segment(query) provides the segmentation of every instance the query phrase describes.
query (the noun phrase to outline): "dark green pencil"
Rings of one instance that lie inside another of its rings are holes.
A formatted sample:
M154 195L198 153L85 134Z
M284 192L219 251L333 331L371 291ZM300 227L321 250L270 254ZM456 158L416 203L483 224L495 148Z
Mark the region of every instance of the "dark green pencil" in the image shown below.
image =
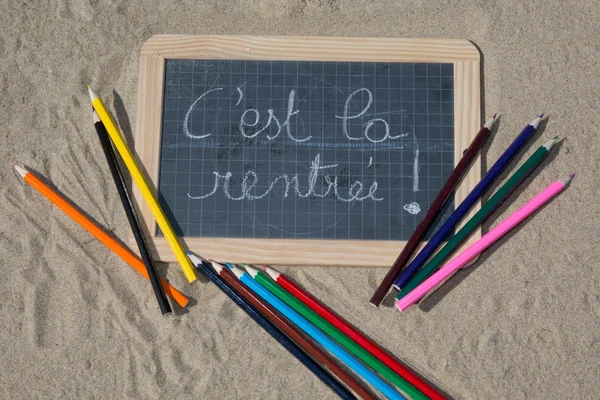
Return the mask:
M247 265L243 264L249 275L253 278L261 285L314 325L339 344L353 354L377 373L388 380L402 391L406 395L411 399L416 400L425 400L430 399L405 379L397 374L357 343L303 303L273 280L265 273Z
M446 244L439 252L424 265L402 289L400 293L396 297L397 301L402 298L419 285L440 267L447 258L458 249L458 248L473 232L478 227L502 205L522 183L542 162L549 154L558 137L555 137L536 150L532 155L507 181L482 207Z

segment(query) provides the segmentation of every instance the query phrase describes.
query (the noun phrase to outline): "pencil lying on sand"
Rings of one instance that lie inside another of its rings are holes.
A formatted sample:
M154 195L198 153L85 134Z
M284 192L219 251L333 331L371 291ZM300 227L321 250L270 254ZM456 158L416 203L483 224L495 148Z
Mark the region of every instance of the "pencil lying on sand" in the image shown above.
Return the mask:
M434 252L451 233L462 219L487 190L501 173L502 173L516 155L535 134L544 114L541 114L524 128L523 130L488 171L480 181L429 240L427 244L415 257L400 275L394 283L396 289L401 290Z
M149 279L143 262L132 252L110 236L95 223L67 201L64 197L50 187L32 173L20 166L14 165L15 168L26 182L38 191L92 235L116 254L145 278ZM189 302L188 298L171 286L168 282L161 278L161 284L166 294L182 307L186 307Z
M536 150L531 156L506 182L458 232L448 240L448 241L413 277L402 289L395 299L400 299L415 288L440 267L445 260L453 254L458 248L473 232L480 225L500 207L504 202L547 157L557 138L557 136Z
M160 280L155 270L141 230L129 195L126 188L121 171L104 124L100 120L96 112L93 110L94 125L112 176L115 185L127 218L137 244L142 259L144 264L161 311L163 315L172 311L161 285Z
M234 289L219 276L209 265L204 263L196 256L197 269L202 273L262 327L269 334L304 365L308 368L323 382L327 385L342 399L356 399L356 397L342 385L317 363L312 359L276 326L257 310L253 304L245 299L239 292Z
M443 207L448 201L464 175L468 170L473 161L477 156L482 146L491 134L491 130L496 120L497 114L494 114L492 118L485 123L478 133L471 144L465 152L446 182L432 203L427 212L409 239L396 260L371 298L370 303L375 306L379 306L394 282L404 267L410 259L433 224Z
M217 263L211 263L202 259L195 255L188 252L188 255L195 266L203 273L204 269L201 265L214 269L223 281L228 285L247 302L251 304L265 317L275 325L318 363L322 366L326 368L348 387L364 400L377 400L377 397L373 394L364 386L341 367L327 354L306 337L302 332L286 319L282 316L271 306L249 289L237 279L229 269Z
M438 271L418 286L404 297L396 302L396 307L403 311L418 300L460 268L477 256L534 212L562 191L572 179L575 174L571 174L562 180L557 180L514 213L499 224L471 246L459 255L446 264Z
M287 318L311 337L319 344L344 363L351 369L381 392L388 398L394 400L406 399L396 391L378 376L353 357L317 328L253 279L250 275L239 268L227 263L227 265L241 282L274 307Z
M411 399L428 400L426 396L403 378L388 367L353 340L338 329L285 290L263 272L257 269L247 265L243 265L249 275L253 278L261 285L303 317L309 321L368 366L380 375L392 383Z
M303 289L296 285L293 281L283 274L268 266L261 266L266 273L277 283L295 297L361 346L382 362L400 376L401 376L425 395L434 400L442 400L446 398L442 395L412 371L403 365L372 341L357 330L350 324L340 317L325 305Z
M97 113L100 119L103 123L112 141L130 173L133 180L139 188L142 195L149 207L160 228L163 233L187 279L190 283L196 280L197 276L194 268L184 251L179 239L173 229L150 186L143 174L121 133L114 122L108 110L105 106L102 101L88 85L88 89L93 108Z

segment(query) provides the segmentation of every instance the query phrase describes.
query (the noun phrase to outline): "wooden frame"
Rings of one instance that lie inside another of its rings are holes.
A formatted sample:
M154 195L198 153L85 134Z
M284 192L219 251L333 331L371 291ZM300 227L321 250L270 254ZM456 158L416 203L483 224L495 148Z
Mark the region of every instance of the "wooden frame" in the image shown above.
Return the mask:
M141 49L135 148L140 161L154 184L158 187L165 60L169 58L178 59L236 59L261 60L411 62L454 63L455 165L480 128L480 55L475 46L466 40L444 39L337 38L299 37L205 36L177 35L156 35L147 40ZM184 241L189 249L207 258L232 262L279 265L365 266L389 267L400 253L405 241L320 240L218 238L185 237ZM134 197L141 216L151 250L156 260L174 262L175 258L164 238L156 236L156 222L138 190L134 188ZM461 202L481 178L481 159L478 157L456 192L455 203ZM482 236L479 229L473 235L468 244ZM471 215L481 207L478 203ZM129 241L133 245L134 241L132 236Z

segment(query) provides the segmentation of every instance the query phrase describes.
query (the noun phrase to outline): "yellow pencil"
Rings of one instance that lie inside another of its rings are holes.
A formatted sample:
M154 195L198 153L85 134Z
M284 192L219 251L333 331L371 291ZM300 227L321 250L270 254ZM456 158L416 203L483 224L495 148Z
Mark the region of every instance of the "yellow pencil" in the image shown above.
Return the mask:
M113 120L108 110L100 99L88 84L88 89L93 108L94 108L109 134L112 141L130 173L133 180L139 188L143 197L151 209L152 213L169 244L189 283L196 280L197 276L193 267L170 223L166 217L155 196L143 175L133 155Z

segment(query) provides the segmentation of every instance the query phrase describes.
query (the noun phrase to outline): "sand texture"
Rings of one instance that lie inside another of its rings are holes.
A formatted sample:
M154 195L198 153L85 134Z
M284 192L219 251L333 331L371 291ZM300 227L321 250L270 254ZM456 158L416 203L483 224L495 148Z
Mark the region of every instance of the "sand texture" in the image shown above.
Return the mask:
M160 272L195 301L188 311L162 318L148 283L21 180L9 165L16 162L38 171L101 224L121 238L127 238L129 228L93 127L85 84L90 82L113 110L120 105L128 112L118 120L122 127L135 126L139 49L150 36L158 33L463 38L473 41L482 51L485 115L503 112L497 135L486 145L484 169L497 159L526 123L542 111L550 115L540 133L516 162L521 162L552 135L565 138L544 165L486 225L487 230L556 179L577 171L571 186L522 227L488 251L474 267L460 273L422 305L401 314L388 305L375 310L367 302L387 270L378 268L281 268L287 274L455 399L595 399L600 391L600 240L599 143L595 125L600 102L600 8L595 1L434 1L349 0L157 1L0 1L0 264L0 397L8 399L127 399L335 399L335 395L210 283L187 284L177 265L160 265Z

